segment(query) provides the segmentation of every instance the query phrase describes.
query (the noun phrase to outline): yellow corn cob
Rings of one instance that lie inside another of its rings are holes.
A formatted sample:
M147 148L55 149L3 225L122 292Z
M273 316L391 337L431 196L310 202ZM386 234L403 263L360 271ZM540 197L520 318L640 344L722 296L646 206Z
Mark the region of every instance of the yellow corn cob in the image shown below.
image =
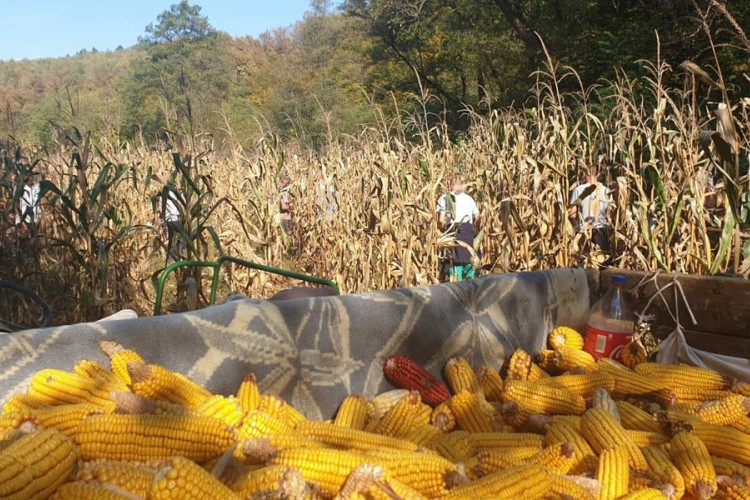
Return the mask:
M586 371L590 371L594 369L596 365L596 361L592 355L585 351L569 347L563 345L555 350L553 358L553 362L558 369L564 371L568 371L576 369L582 369Z
M64 434L52 428L31 433L19 438L0 451L0 498L23 500L33 498L48 498L60 485L71 479L78 456L78 450L70 439Z
M463 391L447 399L447 403L451 413L454 415L457 423L461 428L469 432L492 432L493 428L492 423L482 409L476 395L468 391Z
M244 377L238 389L236 397L243 412L247 413L248 412L257 409L260 399L260 393L255 375L251 373L247 373Z
M524 433L502 433L492 432L490 433L468 433L465 437L466 443L469 449L472 449L476 452L485 450L502 449L521 447L536 447L538 451L541 449L544 438L538 434Z
M698 499L703 500L711 498L715 493L717 488L715 471L708 451L704 443L696 436L688 432L679 432L671 439L669 451L671 458L684 479L686 491Z
M720 483L715 497L713 498L728 500L750 500L750 488L729 482L725 484Z
M673 392L678 403L698 405L702 403L723 399L737 394L728 390L713 390L700 388L684 387L680 387L678 388L672 388L671 391Z
M654 417L649 413L626 401L617 401L616 403L621 419L621 423L625 429L646 431L653 432L660 432L661 430Z
M550 446L558 444L569 443L573 444L573 461L570 472L572 474L582 474L596 471L597 461L597 456L594 451L579 430L565 422L554 422L548 426L544 440L545 446Z
M270 465L250 471L231 486L233 491L242 498L274 498L277 494L279 498L306 498L309 493L309 488L300 471L295 468L282 465Z
M631 492L647 488L654 488L658 489L659 483L658 479L649 471L630 471L630 474L628 487L628 491Z
M161 400L154 400L145 398L131 392L116 392L110 393L110 398L114 401L117 413L137 415L141 414L170 415L176 416L189 414L191 410L183 405Z
M431 423L442 432L448 432L454 429L456 425L456 419L447 401L436 406L432 411L430 419Z
M523 459L510 452L510 450L490 450L488 451L480 451L464 462L464 472L469 480L473 481L493 473L506 469L519 466L524 464Z
M469 442L468 437L471 434L462 430L458 430L443 434L437 438L434 444L435 450L442 456L454 462L460 462L465 461L477 453L472 443Z
M731 477L736 482L750 487L750 468L735 461L723 458L712 456L711 458L716 474Z
M89 484L77 481L63 484L55 491L50 500L132 500L133 496L126 493L120 493L118 488L110 485Z
M559 326L551 331L548 337L548 343L550 348L554 350L564 346L575 349L581 350L584 344L584 340L581 334L571 327Z
M285 400L278 396L268 394L270 395L261 395L258 405L258 410L264 411L269 414L283 421L287 422L293 426L299 422L306 419L304 415L286 402Z
M664 404L670 405L674 403L675 396L673 391L669 389L663 384L633 371L621 364L609 358L602 357L596 362L596 370L608 373L614 377L615 381L615 387L613 393L616 399L626 395L650 395ZM643 366L643 364L637 366Z
M103 365L95 361L85 359L78 362L73 368L73 372L82 376L86 376L92 378L99 378L107 381L111 383L120 383L117 379L112 371ZM120 386L125 389L126 385L123 384Z
M349 451L329 449L291 449L281 451L274 456L270 463L296 468L300 471L305 480L313 484L327 494L334 495L341 489L350 473L368 460L360 454ZM338 431L351 431L351 429L335 427Z
M609 393L607 389L601 387L594 392L592 402L592 408L601 408L608 412L620 425L622 423L618 408L614 400Z
M750 396L750 383L746 382L739 381L735 381L735 382L731 389L734 392L746 396Z
M646 431L641 431L629 430L625 429L625 434L630 442L639 447L650 446L656 446L669 443L670 439L665 434Z
M562 373L554 364L554 350L550 349L544 349L539 351L534 355L533 360L543 371L551 375L556 375Z
M613 377L606 373L600 372L591 372L593 373L575 374L565 374L538 382L544 385L564 388L570 392L587 399L593 397L595 391L600 388L605 389L611 393L614 389L615 382Z
M445 496L450 488L461 482L457 467L455 464L437 454L429 452L415 452L400 450L396 450L392 448L374 448L363 452L367 460L382 467L387 470L390 477L416 490L426 496L432 498Z
M525 460L526 463L532 465L538 465L558 474L565 474L569 472L572 467L576 462L575 455L575 446L571 443L566 442L550 445L531 457Z
M630 369L634 369L636 365L647 362L648 354L644 346L640 340L634 338L623 347L622 354L622 363Z
M293 427L289 422L283 421L261 410L253 410L245 415L237 429L239 436L243 438L260 438L275 434L291 433Z
M621 446L614 446L614 447L603 450L599 457L596 475L596 479L602 484L602 488L599 499L604 500L614 500L623 495L628 494L630 470L628 465L629 459L627 451Z
M114 486L133 495L145 498L148 494L150 486L156 475L157 470L141 464L120 461L98 460L90 462L84 462L79 468L76 479L83 484L90 483Z
M260 464L265 463L280 450L298 448L323 448L325 445L319 441L295 434L273 434L263 438L252 438L241 441L237 448L235 456L247 464Z
M581 422L581 433L586 439L595 451L600 454L605 450L617 446L621 447L627 453L631 467L638 470L645 470L647 467L646 461L638 447L629 442L624 429L614 419L608 412L600 408L591 408L583 416Z
M408 433L412 428L430 423L430 415L433 409L422 402L418 392L415 391L401 399L378 421L368 425L367 430L381 435L395 437L401 437Z
M505 362L501 369L501 374L505 380L539 380L551 376L543 370L537 365L533 361L530 355L522 349L517 348Z
M341 499L364 500L368 491L377 484L382 484L385 477L385 473L382 467L367 463L363 463L355 468L348 476L343 485L336 495L336 499Z
M542 498L549 489L551 482L549 471L541 467L524 465L524 466L513 467L490 474L477 480L462 484L452 489L445 498L507 498Z
M643 488L631 492L618 498L621 500L663 500L665 497L662 491L658 489L654 488Z
M238 425L242 420L244 415L237 400L233 397L227 397L219 395L215 395L207 399L201 404L195 408L194 413L200 415L212 417L220 420L229 426L233 427Z
M697 407L695 412L697 416L708 423L720 425L726 425L734 422L746 417L750 409L750 397L746 397L739 394L733 394L725 398L718 400L706 402Z
M738 430L747 434L750 434L750 416L745 416L727 425L736 430Z
M366 498L374 500L392 500L396 498L403 500L426 500L426 498L413 488L406 485L401 482L389 477L387 472L382 481L377 481L367 492Z
M402 438L418 445L429 449L434 447L434 442L442 433L442 431L434 425L430 424L415 427L405 435Z
M369 421L370 413L366 400L360 395L351 395L344 398L336 413L334 421L334 425L363 430Z
M210 498L232 500L241 498L208 472L191 460L181 457L172 457L166 461L165 465L157 473L155 480L151 485L148 498L155 500L159 499L196 500Z
M484 396L487 401L500 401L503 387L503 381L498 371L486 365L482 365L476 369L476 376L482 389Z
M521 405L513 401L505 402L500 404L499 412L501 417L501 422L505 425L511 428L519 428L527 424L529 419L538 412L535 410ZM492 422L496 424L496 419Z
M88 403L79 403L41 408L33 410L29 413L31 418L40 428L53 428L73 438L78 425L82 420L90 415L99 414L103 413L102 407Z
M133 392L146 398L155 399L160 399L184 405L190 408L196 408L213 395L211 393L196 383L178 373L170 371L161 366L147 364L137 361L130 361L127 365L128 372L131 379L131 387Z
M132 361L145 362L135 351L126 349L119 344L109 341L100 341L99 345L102 350L110 359L111 370L116 379L127 386L132 382L127 368L127 364Z
M31 379L28 393L33 397L50 405L89 403L95 404L109 410L114 409L114 404L109 397L111 387L104 379L94 379L90 377L54 369L44 369L37 372Z
M551 496L545 497L546 498L570 499L581 500L596 500L600 487L593 493L590 489L578 483L571 480L569 476L555 474L551 476L551 481L550 490Z
M457 394L463 391L471 392L476 395L484 395L481 386L475 374L467 360L459 356L449 358L444 367L443 372L446 381L453 394Z
M746 465L750 465L750 435L731 428L710 424L698 421L689 423L693 429L693 433L703 442L711 454L736 461Z
M299 423L294 427L294 432L302 436L318 440L329 446L359 450L364 450L376 447L388 447L412 451L418 448L416 444L406 440L375 434L370 432L336 426L328 423L307 420Z
M583 398L570 392L566 389L542 385L527 381L507 380L504 387L503 396L503 402L513 402L533 413L564 414L570 414L581 415L586 409L586 404Z
M15 394L9 398L3 407L2 411L2 415L13 412L31 410L38 408L43 407L48 405L46 401L34 397L27 394Z
M373 420L378 420L394 406L401 399L410 394L410 391L405 389L394 389L380 394L373 398L370 402L372 404L373 416Z
M161 459L177 455L197 461L205 461L222 455L234 441L234 431L219 420L210 417L198 416L111 415L94 415L86 418L79 425L76 432L76 440L80 447L82 458L88 460L101 458L115 460L144 460Z
M575 415L553 415L551 418L551 423L561 422L565 422L580 431L581 416Z
M668 365L660 363L650 362L637 365L634 370L638 374L643 375L661 384L666 387L675 389L683 387L689 387L693 389L714 390L719 390L730 389L734 384L734 379L720 374L712 370L686 365Z

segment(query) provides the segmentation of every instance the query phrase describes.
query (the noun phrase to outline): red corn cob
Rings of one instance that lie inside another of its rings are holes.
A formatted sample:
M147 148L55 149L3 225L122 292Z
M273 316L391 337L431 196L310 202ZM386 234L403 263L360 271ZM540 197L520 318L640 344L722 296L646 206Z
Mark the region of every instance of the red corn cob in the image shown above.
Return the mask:
M447 386L424 368L412 360L405 356L398 354L394 354L385 360L383 370L386 377L395 387L403 389L418 391L421 397L423 402L433 406L442 403L448 398L449 394Z

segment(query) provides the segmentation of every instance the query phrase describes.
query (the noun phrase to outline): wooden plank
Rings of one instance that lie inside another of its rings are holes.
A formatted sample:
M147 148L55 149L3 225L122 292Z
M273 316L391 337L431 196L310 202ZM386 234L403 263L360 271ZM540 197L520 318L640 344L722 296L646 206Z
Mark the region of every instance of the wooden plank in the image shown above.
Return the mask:
M678 300L679 316L683 328L693 331L743 339L750 339L750 280L740 278L659 273L656 280L659 287L668 283L675 277L681 285L697 323L693 325L682 300ZM600 287L602 293L611 285L610 281L613 274L622 274L626 276L629 288L638 283L647 273L639 271L632 271L613 269L607 269L600 274ZM661 299L656 298L647 312L655 315L654 325L675 326ZM632 297L636 311L641 311L656 289L652 281ZM675 311L674 291L672 286L663 293L671 311Z
M750 360L750 338L740 338L692 330L682 330L686 340L691 347L716 354L745 358ZM673 331L673 327L661 326L657 326L652 327L652 331L656 337L663 339Z

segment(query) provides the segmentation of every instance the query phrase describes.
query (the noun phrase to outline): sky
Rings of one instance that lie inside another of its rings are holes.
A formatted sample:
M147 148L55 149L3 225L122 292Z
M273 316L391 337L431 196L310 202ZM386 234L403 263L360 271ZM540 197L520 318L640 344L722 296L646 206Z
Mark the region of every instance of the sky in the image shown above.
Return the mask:
M180 0L0 0L0 17L2 24L0 31L0 60L16 60L66 56L75 54L84 48L89 52L93 47L100 51L113 50L120 45L125 48L135 45L139 36L145 35L145 28L149 23L157 24L157 16ZM310 0L189 0L190 5L201 5L201 14L206 17L215 29L226 32L235 37L250 36L257 38L263 32L281 27L287 27L303 19L305 13L310 7Z

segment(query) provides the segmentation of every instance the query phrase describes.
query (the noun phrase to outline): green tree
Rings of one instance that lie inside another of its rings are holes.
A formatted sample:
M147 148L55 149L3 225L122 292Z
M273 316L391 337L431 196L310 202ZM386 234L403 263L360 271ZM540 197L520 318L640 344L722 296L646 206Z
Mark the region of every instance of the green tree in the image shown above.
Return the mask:
M141 43L152 44L161 44L174 42L180 40L195 40L205 38L215 34L216 30L212 27L207 17L200 15L201 7L197 5L190 5L188 0L182 0L177 4L173 4L169 10L163 12L157 16L157 24L150 23L145 29L146 35L138 38Z

